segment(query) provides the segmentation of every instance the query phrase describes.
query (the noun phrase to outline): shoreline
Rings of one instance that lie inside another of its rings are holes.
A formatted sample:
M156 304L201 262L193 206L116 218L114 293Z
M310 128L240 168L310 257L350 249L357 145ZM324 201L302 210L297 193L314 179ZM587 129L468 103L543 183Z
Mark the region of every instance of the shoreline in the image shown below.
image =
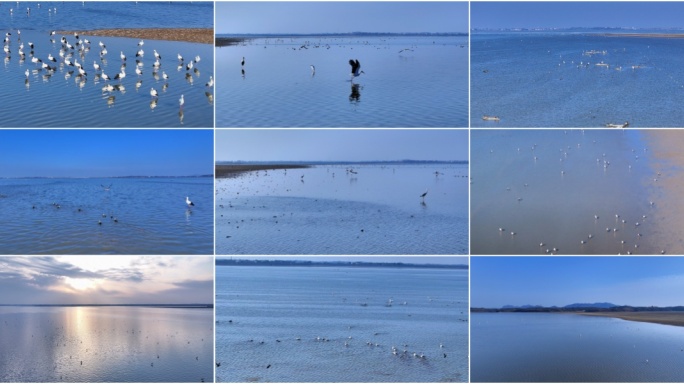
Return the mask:
M214 44L214 32L212 28L132 28L117 28L115 29L81 30L65 30L57 31L58 34L66 35L76 33L83 35L113 37L119 37L156 40L175 41L208 44Z
M222 164L217 164L215 167L215 178L230 178L238 176L239 174L256 171L265 170L294 169L310 168L310 165L298 164L228 164L230 165Z
M652 323L684 327L684 312L583 312L585 313L575 312L580 315L591 316L597 316L617 318L629 321Z
M226 46L237 45L243 42L248 40L248 38L226 37L216 37L214 43L216 47L222 47Z
M675 33L600 33L599 36L610 37L624 37L647 38L658 38L675 39L684 38L684 33L679 34Z

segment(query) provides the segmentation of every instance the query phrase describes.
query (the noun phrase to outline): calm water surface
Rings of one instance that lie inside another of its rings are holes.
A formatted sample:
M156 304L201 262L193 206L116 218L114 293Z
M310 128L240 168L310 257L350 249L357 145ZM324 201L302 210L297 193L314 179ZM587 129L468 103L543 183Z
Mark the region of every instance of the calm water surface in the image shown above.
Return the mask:
M320 37L252 39L241 45L216 48L217 90L216 121L218 127L466 127L468 115L468 38L464 36L440 37ZM350 59L358 59L365 74L350 82ZM246 60L243 68L240 64L243 56ZM315 73L311 72L310 65L315 65Z
M209 44L146 40L143 47L144 55L136 58L139 39L89 36L84 34L78 37L91 40L90 48L69 50L61 46L61 33L50 38L49 32L56 30L81 30L111 28L193 27L200 28L211 28L213 23L213 3L179 3L64 2L60 3L43 3L39 9L36 3L20 3L20 11L10 15L9 8L16 7L16 3L0 4L0 25L4 25L3 32L11 32L10 55L2 55L3 61L0 71L0 100L6 110L0 125L10 127L213 127L213 89L205 86L213 74L213 46ZM181 54L187 61L199 55L201 60L190 70L179 68L177 54ZM154 71L154 49L161 55L159 70ZM40 63L32 63L34 57L50 65L54 70L42 69ZM86 76L80 76L75 63L81 64L86 72ZM106 45L108 53L101 57L100 41ZM67 41L74 46L77 41L73 35L67 35ZM158 91L159 97L154 100L150 94L151 87ZM123 70L127 75L119 81L113 78ZM135 71L138 61L143 74L137 75ZM122 51L128 57L124 63L119 56ZM94 61L102 67L100 71L94 70ZM31 7L31 16L26 16L26 7ZM179 100L182 94L185 102L182 109ZM112 79L105 82L102 71ZM55 58L55 63L48 60L49 54ZM47 11L57 6L57 13ZM25 56L19 53L22 43ZM34 49L29 48L29 42L34 43ZM168 80L163 79L163 73L168 74ZM68 66L66 58L75 65Z
M223 364L216 369L217 381L243 382L262 381L295 382L465 382L468 378L468 272L463 270L309 267L216 267L216 341L217 361ZM425 354L425 359L413 357L413 352ZM397 355L392 355L392 345L397 348Z
M659 254L664 248L652 241L659 215L658 205L651 205L652 194L657 192L657 173L652 169L650 152L646 146L642 133L638 131L606 130L569 131L557 130L474 130L471 134L472 165L471 232L471 251L475 254L628 254Z
M684 112L679 106L684 98L684 69L678 62L684 51L680 39L611 37L578 33L483 33L472 35L471 64L471 125L476 127L603 127L608 124L629 122L632 127L680 127L684 118ZM495 115L501 118L500 122L483 121L482 115ZM600 52L595 54L586 54L590 51Z
M682 327L628 321L617 319L569 314L497 313L472 313L471 318L472 382L681 382L684 378L683 352L684 332Z
M213 224L212 177L199 178L134 178L100 179L0 179L0 215L5 219L0 231L0 254L211 254L213 249ZM196 205L191 210L186 207L185 196L189 196ZM101 186L111 186L108 192Z
M216 249L218 254L465 254L468 250L468 165L435 165L384 165L318 166L310 168L242 173L238 178L216 179ZM427 188L428 192L423 205L420 196ZM346 172L351 166L357 174Z
M0 337L3 341L0 347L0 381L7 382L191 382L210 381L213 373L213 309L203 309L128 307L0 307Z

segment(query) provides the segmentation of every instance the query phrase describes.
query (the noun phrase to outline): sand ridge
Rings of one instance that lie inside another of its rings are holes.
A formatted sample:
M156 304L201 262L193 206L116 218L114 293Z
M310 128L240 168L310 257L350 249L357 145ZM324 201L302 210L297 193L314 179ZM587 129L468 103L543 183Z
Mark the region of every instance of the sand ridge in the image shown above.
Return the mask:
M118 29L81 30L61 31L57 31L57 34L72 34L77 33L82 35L116 37L120 37L157 40L178 41L208 44L214 44L214 30L211 28L134 28L132 29L124 28Z

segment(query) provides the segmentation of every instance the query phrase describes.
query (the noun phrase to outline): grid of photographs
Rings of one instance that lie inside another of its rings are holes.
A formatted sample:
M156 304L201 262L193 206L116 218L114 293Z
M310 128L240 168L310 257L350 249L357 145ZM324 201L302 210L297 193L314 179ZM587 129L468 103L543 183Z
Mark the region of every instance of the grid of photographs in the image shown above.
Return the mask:
M682 2L520 1L169 1L0 2L0 28L4 32L0 100L0 382L141 382L683 382L684 327L684 238L681 231L684 122L679 100L684 93Z

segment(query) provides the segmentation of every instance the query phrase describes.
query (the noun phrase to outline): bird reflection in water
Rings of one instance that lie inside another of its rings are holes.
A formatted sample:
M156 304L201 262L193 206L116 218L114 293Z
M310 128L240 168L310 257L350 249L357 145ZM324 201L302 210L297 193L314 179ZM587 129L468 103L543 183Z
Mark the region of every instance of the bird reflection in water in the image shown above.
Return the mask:
M361 98L360 90L360 86L361 85L352 83L351 86L351 93L349 96L349 101L353 103L357 103L360 102L360 96Z

